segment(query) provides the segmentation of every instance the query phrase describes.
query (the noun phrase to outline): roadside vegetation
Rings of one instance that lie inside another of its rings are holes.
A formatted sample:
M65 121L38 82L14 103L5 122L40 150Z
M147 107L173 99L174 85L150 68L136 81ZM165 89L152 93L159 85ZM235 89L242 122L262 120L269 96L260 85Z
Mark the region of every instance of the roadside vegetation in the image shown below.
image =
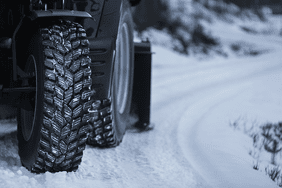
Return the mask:
M236 121L230 122L230 126L234 128L235 130L239 130L243 132L249 136L252 140L252 146L249 150L249 155L251 155L253 159L253 169L261 171L264 171L266 175L270 177L272 180L276 182L279 187L282 187L282 122L274 123L266 123L261 125L256 122L257 121L249 122L245 119L247 118L239 117Z
M143 0L133 11L133 18L136 25L135 29L138 33L138 37L143 38L149 37L152 42L156 44L165 45L173 50L185 55L198 54L207 55L216 53L225 56L227 56L222 47L221 42L208 28L205 23L212 23L217 20L219 20L230 23L236 22L236 19L245 20L257 20L263 22L267 20L264 12L262 8L252 9L248 7L240 7L229 1L217 0L170 0L172 1L158 0L153 1L149 0ZM160 40L154 37L154 29L163 32L164 37ZM241 27L247 32L254 30L246 26ZM247 54L249 55L253 55L253 51ZM234 53L238 53L236 47ZM255 52L254 55L261 54Z

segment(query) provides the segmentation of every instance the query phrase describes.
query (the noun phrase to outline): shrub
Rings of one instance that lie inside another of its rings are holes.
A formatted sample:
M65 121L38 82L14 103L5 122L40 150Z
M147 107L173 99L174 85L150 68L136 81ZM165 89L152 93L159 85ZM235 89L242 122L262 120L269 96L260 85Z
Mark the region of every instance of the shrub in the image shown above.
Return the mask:
M135 8L133 16L136 26L136 30L140 35L150 27L159 30L167 32L171 38L171 48L176 51L182 54L188 55L190 50L196 53L201 53L208 54L209 50L213 50L212 47L219 46L219 42L215 38L211 36L211 34L206 32L205 28L200 24L199 19L196 14L190 12L186 12L187 5L185 1L180 1L173 9L167 1L159 0L154 1L150 0L143 0L143 2Z

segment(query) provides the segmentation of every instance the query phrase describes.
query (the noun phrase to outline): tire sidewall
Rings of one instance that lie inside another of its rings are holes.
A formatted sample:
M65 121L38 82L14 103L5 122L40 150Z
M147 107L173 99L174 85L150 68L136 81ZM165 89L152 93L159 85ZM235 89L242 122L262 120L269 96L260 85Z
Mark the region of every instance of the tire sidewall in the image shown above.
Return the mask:
M33 129L30 138L27 142L24 138L22 132L22 127L20 118L21 116L20 108L18 108L18 136L19 154L23 165L28 168L32 166L35 163L37 155L37 150L39 146L40 136L41 126L42 128L43 111L44 81L44 66L43 52L42 39L40 34L40 30L38 29L31 38L30 42L28 46L26 60L31 53L34 57L36 62L36 97L37 99L35 103L35 111L36 111Z
M118 141L121 141L124 134L127 128L130 123L130 115L131 103L133 87L133 82L134 62L133 64L134 58L134 54L133 33L133 23L131 13L130 6L127 0L123 0L121 4L121 16L120 18L118 32L121 32L123 23L126 23L128 27L129 31L129 40L130 48L129 46L130 55L129 61L130 60L128 71L129 71L129 78L130 78L128 82L128 96L125 108L123 113L121 114L118 109L117 104L117 92L118 90L117 85L115 79L115 69L114 71L114 75L111 90L112 90L111 94L112 102L113 127Z

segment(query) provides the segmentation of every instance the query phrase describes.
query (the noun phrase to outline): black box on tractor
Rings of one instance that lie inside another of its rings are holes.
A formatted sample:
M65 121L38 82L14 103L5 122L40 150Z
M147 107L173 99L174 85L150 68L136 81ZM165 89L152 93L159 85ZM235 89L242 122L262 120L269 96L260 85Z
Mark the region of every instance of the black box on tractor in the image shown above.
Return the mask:
M14 0L12 1L1 1L0 14L0 105L7 105L15 107L18 125L17 135L20 155L22 165L32 172L41 173L47 171L53 172L62 171L75 171L81 162L82 155L87 143L99 147L113 147L119 145L127 129L131 126L131 116L137 115L139 120L134 125L142 129L147 127L150 123L151 63L151 47L148 41L133 43L133 24L131 12L131 7L137 5L141 0Z

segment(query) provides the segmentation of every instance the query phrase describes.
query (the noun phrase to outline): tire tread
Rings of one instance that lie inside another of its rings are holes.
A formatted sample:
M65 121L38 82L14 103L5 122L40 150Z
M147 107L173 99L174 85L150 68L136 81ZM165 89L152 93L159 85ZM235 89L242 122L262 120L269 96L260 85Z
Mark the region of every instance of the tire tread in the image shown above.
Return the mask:
M44 82L44 93L43 118L40 139L35 162L32 166L27 168L36 173L64 171L75 171L81 162L82 155L86 145L87 136L89 131L88 121L90 117L84 121L80 119L90 112L82 108L91 98L95 91L91 89L91 85L88 84L87 87L83 87L83 83L90 83L91 68L89 73L89 62L92 62L88 56L88 40L86 39L85 32L81 25L68 21L60 20L59 23L48 28L41 29L42 44L44 48L44 68L45 79ZM86 69L88 74L84 74ZM82 97L86 93L89 95Z
M93 117L91 122L90 120L90 125L91 125L90 129L90 133L87 140L87 144L94 146L105 148L103 147L115 147L119 145L122 140L118 140L116 134L115 130L113 130L112 120L111 105L111 100L109 99L105 99L103 100L98 100L94 102L94 105L92 105L92 109Z

